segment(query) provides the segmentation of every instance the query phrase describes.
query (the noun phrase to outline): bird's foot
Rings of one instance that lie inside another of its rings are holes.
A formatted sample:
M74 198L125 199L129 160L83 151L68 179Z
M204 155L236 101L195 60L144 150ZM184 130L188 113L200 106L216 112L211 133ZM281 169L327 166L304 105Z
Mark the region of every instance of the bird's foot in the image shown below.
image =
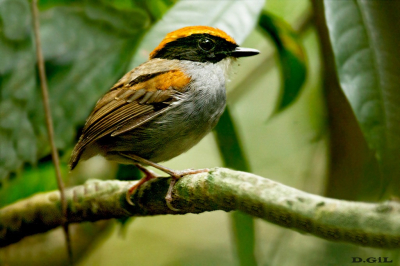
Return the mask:
M140 164L136 164L136 165L140 171L142 171L145 175L145 177L144 177L137 182L136 184L129 188L129 189L126 194L126 198L127 202L131 205L135 205L134 204L131 199L131 197L140 186L146 182L152 179L159 177L156 173L146 168Z
M178 179L184 176L194 174L205 172L209 172L210 170L207 168L203 169L189 169L177 171L172 170L172 171L167 174L170 174L172 178L170 184L167 194L165 198L168 208L174 211L180 211L180 209L174 208L171 203L172 201L172 191L175 184Z
M178 179L184 176L194 174L205 172L209 172L211 170L207 168L203 169L198 169L174 170L166 167L135 155L131 154L120 153L121 155L134 160L134 161L149 165L166 173L169 174L172 178L167 194L165 198L168 208L174 211L179 211L179 209L174 208L171 203L172 201L172 191L175 184ZM136 164L139 169L144 173L145 173L145 177L143 178L137 183L129 189L126 195L126 199L129 204L134 205L131 199L131 195L135 192L138 187L149 180L159 177L155 173L147 169L140 164Z

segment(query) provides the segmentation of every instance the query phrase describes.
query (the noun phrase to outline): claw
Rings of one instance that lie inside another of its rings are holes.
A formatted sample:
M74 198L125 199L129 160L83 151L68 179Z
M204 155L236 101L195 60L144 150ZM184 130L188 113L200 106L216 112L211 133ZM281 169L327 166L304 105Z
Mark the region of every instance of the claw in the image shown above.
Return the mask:
M180 211L180 209L174 208L171 203L172 199L168 200L166 197L166 203L169 209L173 211L178 212Z
M177 180L176 178L172 178L166 197L165 196L166 203L169 209L173 210L171 211L176 211L176 212L180 211L180 209L174 208L171 203L172 201L172 190Z
M134 206L134 204L131 199L131 197L132 193L127 192L126 195L126 200L130 205Z
M135 204L132 202L131 197L135 192L138 186L137 185L137 184L133 186L127 191L126 196L126 200L130 205L134 206Z

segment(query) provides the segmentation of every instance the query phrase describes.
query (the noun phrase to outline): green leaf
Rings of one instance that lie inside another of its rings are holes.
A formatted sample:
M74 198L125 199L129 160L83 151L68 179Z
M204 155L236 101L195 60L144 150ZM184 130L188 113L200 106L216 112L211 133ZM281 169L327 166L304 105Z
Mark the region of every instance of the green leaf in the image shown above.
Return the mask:
M214 130L217 144L225 166L234 169L247 172L250 172L250 168L247 159L243 150L241 144L240 138L235 127L233 119L228 105L225 111L222 115L217 125Z
M41 0L39 1L38 2L38 6L40 10L41 11L54 7L62 5L67 5L78 4L78 1L72 0Z
M94 104L102 94L126 72L129 61L137 46L145 29L150 26L150 20L146 12L136 8L121 10L103 2L95 4L90 2L78 3L71 7L55 7L41 13L41 24L40 33L45 60L49 87L50 101L55 131L57 149L64 150L71 146L76 135L76 128L82 125ZM25 0L6 0L0 2L0 17L3 27L0 33L0 52L2 56L0 63L0 138L1 142L0 181L26 163L36 164L37 160L48 154L50 150L48 142L41 97L36 75L36 56L32 43L31 20L29 2Z
M165 13L177 0L157 0L145 1L139 0L135 0L131 2L133 3L133 5L141 8L147 11L148 13L151 17L153 21L156 21L161 19Z
M147 1L145 2L148 7L148 9L150 12L155 18L157 20L161 19L165 12L166 10L167 12L168 8L167 4L163 1Z
M28 29L29 29L31 20L29 3L27 1L19 0L5 0L0 2L0 16L3 28L3 33L9 40L16 41L22 40L27 37Z
M232 116L231 116L229 108L227 107L214 130L217 144L224 163L224 166L241 171L250 172L250 168L241 145L240 139L236 130ZM232 223L233 233L240 265L257 265L254 253L255 239L254 234L255 236L254 222L252 217L246 214L239 212L234 212L232 215Z
M391 184L392 194L400 195L400 77L399 73L400 65L400 30L398 26L400 22L400 1L332 1L324 0L327 23L334 52L336 64L341 86L354 111L369 146L375 153L377 158L380 163L385 186Z
M275 45L278 53L282 76L282 87L280 91L279 101L275 112L280 112L294 102L300 92L306 78L307 71L304 52L301 43L300 39L296 33L291 27L290 25L281 19L266 12L263 12L260 17L259 24L265 34L271 38Z
M9 204L16 201L16 200L30 196L35 193L48 191L57 189L57 183L55 177L55 171L52 162L43 163L40 167L27 167L24 172L24 178L14 178L8 181L3 183L3 187L0 191L0 208ZM64 177L68 171L66 164L61 164L61 169Z

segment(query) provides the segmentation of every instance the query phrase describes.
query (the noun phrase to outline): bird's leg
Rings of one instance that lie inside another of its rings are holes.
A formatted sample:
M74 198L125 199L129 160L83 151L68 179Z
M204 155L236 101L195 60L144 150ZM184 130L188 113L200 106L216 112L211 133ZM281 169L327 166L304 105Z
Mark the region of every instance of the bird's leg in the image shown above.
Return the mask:
M158 169L170 175L172 178L167 194L165 198L167 206L174 211L178 211L180 210L175 208L171 205L172 197L172 190L177 180L182 177L186 175L195 174L205 172L209 172L209 169L205 168L206 169L188 169L179 171L171 169L138 156L131 154L119 153L123 156L131 159L140 163L148 165ZM132 195L135 189L136 189L142 184L148 180L153 178L146 179L146 177L139 181L134 187L136 188L130 189L127 194L127 198L128 202L131 203L130 199L130 195ZM128 195L128 194L132 190L132 192ZM128 199L129 195L129 200Z
M136 163L138 164L135 164L137 168L145 174L145 176L141 179L133 186L130 188L126 194L126 198L127 202L131 205L135 205L134 204L131 200L131 196L141 185L150 180L158 177L157 174L141 165L142 164Z

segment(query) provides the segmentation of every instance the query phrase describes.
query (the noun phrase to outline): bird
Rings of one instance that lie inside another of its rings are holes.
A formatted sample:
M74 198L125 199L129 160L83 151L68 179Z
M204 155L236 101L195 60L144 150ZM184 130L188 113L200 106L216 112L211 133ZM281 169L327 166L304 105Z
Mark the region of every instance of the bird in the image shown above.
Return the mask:
M140 185L158 176L144 166L151 166L164 172L172 177L166 197L166 204L172 210L179 211L171 205L173 186L178 179L186 175L210 171L207 169L190 169L178 171L162 166L159 162L167 161L189 150L211 131L224 111L226 104L226 86L230 67L237 58L251 56L259 54L259 50L240 47L230 35L219 29L208 26L188 26L168 33L158 46L149 54L149 60L128 72L99 99L86 121L79 139L72 152L69 163L71 172L79 163L99 154L108 160L123 164L134 164L146 175L129 189L126 195L127 202L132 205L131 197Z

